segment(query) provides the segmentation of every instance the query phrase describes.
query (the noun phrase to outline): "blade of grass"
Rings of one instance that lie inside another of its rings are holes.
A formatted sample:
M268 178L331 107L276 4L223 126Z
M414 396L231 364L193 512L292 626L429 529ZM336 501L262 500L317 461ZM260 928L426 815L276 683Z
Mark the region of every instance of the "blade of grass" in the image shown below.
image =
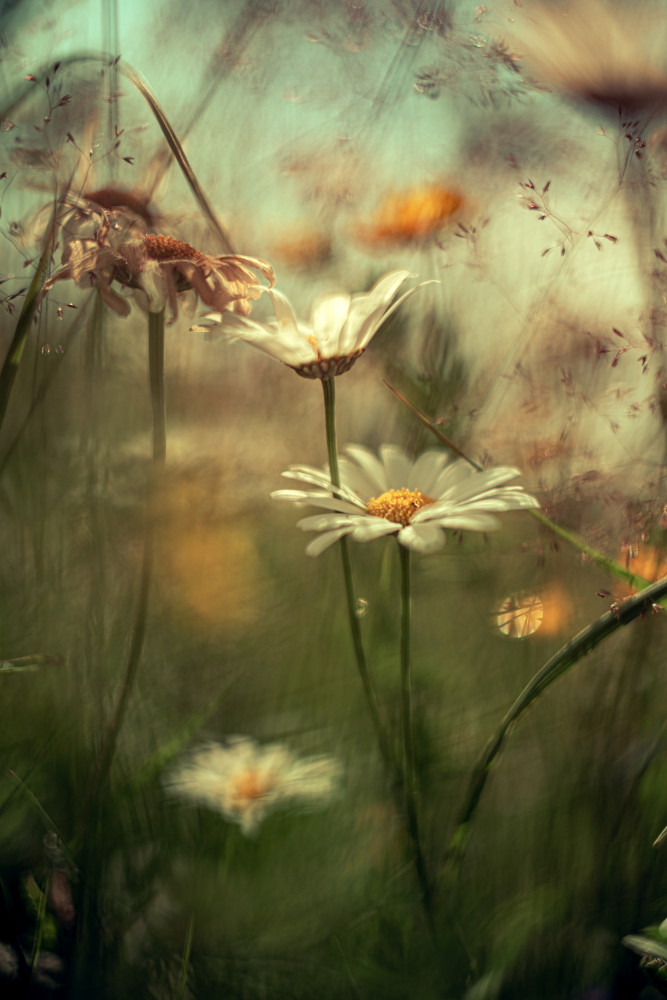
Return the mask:
M221 224L202 189L173 128L149 87L134 70L121 64L120 69L130 82L141 95L149 106L174 156L204 215L208 218L219 237L223 246L228 253L232 253L232 245L229 235Z
M177 1000L184 1000L187 983L187 977L191 951L193 937L194 923L194 913L191 913L187 927L183 955L181 973L177 996Z
M580 660L622 627L654 608L657 601L667 593L667 576L606 613L576 635L557 652L534 676L515 701L488 742L473 769L464 804L458 815L441 875L449 885L457 875L471 835L470 825L476 811L493 764L512 728L519 718L535 701L541 694Z
M57 227L57 204L54 204L52 215L45 232L42 251L22 307L11 343L0 372L0 428L2 427L10 398L27 339L39 301L41 290L54 246Z

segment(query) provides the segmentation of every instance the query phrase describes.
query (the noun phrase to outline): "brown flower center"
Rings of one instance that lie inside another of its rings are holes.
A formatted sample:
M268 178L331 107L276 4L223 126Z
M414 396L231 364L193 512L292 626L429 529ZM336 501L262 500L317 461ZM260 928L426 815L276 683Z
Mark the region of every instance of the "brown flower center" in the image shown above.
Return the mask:
M143 238L144 248L149 259L159 262L164 262L178 260L185 260L196 264L201 262L203 254L185 242L172 237L156 234L146 234Z
M361 355L364 349L363 348L350 355L326 358L319 357L314 361L295 366L291 366L296 373L302 377L310 379L319 379L323 380L330 379L347 372ZM317 349L319 356L319 345Z
M435 501L420 491L402 488L397 490L392 489L375 498L371 498L367 505L368 514L378 517L383 517L391 522L407 526L415 512L423 506L433 503Z

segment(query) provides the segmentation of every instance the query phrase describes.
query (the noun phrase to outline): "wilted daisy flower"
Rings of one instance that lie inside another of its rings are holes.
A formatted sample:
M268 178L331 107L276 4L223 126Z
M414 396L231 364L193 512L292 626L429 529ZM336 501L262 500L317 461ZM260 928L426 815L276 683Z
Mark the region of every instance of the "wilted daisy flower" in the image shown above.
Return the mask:
M168 301L173 317L177 315L177 293L193 290L205 305L222 310L228 309L246 314L250 311L250 300L259 298L264 288L251 269L258 270L273 285L273 270L268 263L255 258L237 255L215 256L204 254L183 241L167 236L147 232L144 220L128 211L97 209L90 204L75 223L64 247L61 264L44 285L45 294L57 281L72 280L79 286L96 286L104 302L122 316L130 313L130 302L112 287L113 283L143 291L149 312L160 312Z
M392 299L400 286L411 275L409 271L397 270L388 273L377 282L368 293L352 295L334 294L322 297L313 304L309 324L299 322L288 300L276 290L268 291L276 317L276 322L261 323L236 315L210 314L206 319L223 325L222 331L252 344L305 377L313 379L328 379L348 371L365 349L379 328L398 307L419 288L432 282L424 282L409 290L392 303Z
M519 486L503 485L521 474L517 469L505 467L492 468L479 472L462 460L451 461L446 452L429 450L412 462L398 446L383 444L378 457L362 446L347 446L349 458L339 460L341 487L333 486L327 472L308 466L295 466L283 474L287 478L310 484L315 490L283 490L272 493L273 499L305 503L325 509L326 513L310 516L298 522L300 529L320 533L305 549L309 555L316 556L346 534L363 543L384 535L397 534L398 541L407 548L424 553L439 550L445 543L446 537L443 529L459 529L484 532L497 529L500 524L492 513L540 506L538 501Z
M238 824L246 835L254 833L264 818L277 809L297 804L304 808L325 804L336 793L341 775L341 766L335 758L325 755L300 758L282 744L260 745L251 737L233 736L223 745L213 742L200 747L183 763L168 775L165 784L169 794L218 811L230 822Z

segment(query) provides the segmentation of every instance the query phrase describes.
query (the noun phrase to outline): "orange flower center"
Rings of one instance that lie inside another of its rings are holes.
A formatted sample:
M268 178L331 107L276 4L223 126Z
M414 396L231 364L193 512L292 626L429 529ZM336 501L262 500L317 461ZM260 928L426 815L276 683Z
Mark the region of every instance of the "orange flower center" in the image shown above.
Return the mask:
M146 234L143 238L144 248L149 259L159 262L164 262L178 260L184 260L199 264L203 256L200 252L185 242L172 237L156 234Z
M234 797L240 806L263 797L273 788L276 782L276 777L271 771L261 774L256 771L250 770L238 774L233 782L233 791Z
M402 488L398 490L392 489L375 498L370 499L367 506L368 513L377 517L383 517L391 522L407 526L415 512L423 506L433 503L435 501L420 491Z

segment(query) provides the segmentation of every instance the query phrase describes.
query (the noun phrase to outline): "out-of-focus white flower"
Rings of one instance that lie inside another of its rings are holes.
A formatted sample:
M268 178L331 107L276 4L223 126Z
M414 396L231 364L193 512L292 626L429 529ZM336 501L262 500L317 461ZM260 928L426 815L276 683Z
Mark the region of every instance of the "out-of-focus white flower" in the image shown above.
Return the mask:
M307 546L306 553L315 557L346 534L363 543L389 534L397 534L399 543L415 551L426 553L438 550L446 543L445 529L459 529L484 532L497 529L500 525L492 513L539 507L538 501L519 486L503 485L521 474L516 468L498 467L478 472L463 460L451 461L446 452L433 450L425 452L415 461L410 460L399 447L385 444L380 448L379 457L359 445L348 446L346 450L350 458L339 460L341 487L333 486L326 471L307 466L295 466L283 474L287 478L310 484L315 490L283 490L272 493L274 499L308 504L325 509L326 513L310 516L297 523L301 530L319 532L318 537Z
M64 247L61 265L44 284L44 294L60 281L72 280L79 286L96 286L104 302L120 315L128 316L131 304L112 285L126 286L144 292L149 312L159 312L169 303L173 317L177 315L177 293L193 290L205 306L244 313L250 312L250 300L258 299L264 289L251 269L258 270L273 285L273 271L268 263L255 258L238 255L212 256L201 252L185 242L172 237L146 232L146 220L125 210L108 210L87 205L74 220Z
M230 822L238 824L246 835L253 834L267 815L277 809L296 804L307 808L327 803L335 793L340 781L342 770L338 760L326 755L300 758L282 744L260 745L250 737L234 736L227 739L226 745L211 742L195 750L190 757L168 775L165 784L169 794L218 811Z
M520 16L513 16L512 29L527 65L541 81L579 98L611 106L615 111L619 106L627 112L647 110L667 104L667 77L664 54L667 37L667 19L655 6L625 3L605 3L600 0L577 0L563 6L538 0L523 7Z
M214 324L222 324L222 332L252 344L270 356L290 367L303 377L314 379L328 379L348 371L363 352L382 324L419 288L432 282L424 282L409 290L392 303L396 291L411 274L405 270L387 272L366 294L333 294L322 297L313 304L309 324L299 322L289 301L277 290L267 291L275 312L276 321L261 323L236 315L211 314L204 318Z

